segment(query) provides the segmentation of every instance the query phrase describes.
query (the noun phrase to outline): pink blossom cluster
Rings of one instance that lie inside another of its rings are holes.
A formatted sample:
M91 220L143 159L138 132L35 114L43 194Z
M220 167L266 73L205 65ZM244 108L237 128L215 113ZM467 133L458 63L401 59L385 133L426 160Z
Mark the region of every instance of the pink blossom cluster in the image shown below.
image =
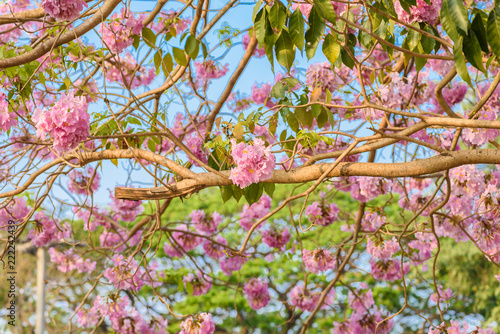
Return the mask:
M316 274L330 270L334 270L336 267L336 262L335 258L331 255L329 251L325 249L318 248L313 251L310 251L306 249L303 249L302 254L302 258L306 269L313 273L317 273Z
M367 236L367 250L369 254L375 258L382 259L389 259L395 254L399 251L400 247L395 237L392 238L392 240L383 240L382 238L374 237L373 239Z
M242 96L241 94L237 93L231 93L227 100L228 104L228 108L234 112L239 112L245 110L249 108L253 102L251 98L247 96Z
M143 20L146 16L142 15L137 18L125 8L122 8L121 13L115 13L110 17L109 21L101 26L101 31L103 43L112 51L118 54L122 52L126 48L132 45L134 40L132 35L140 35L143 27Z
M311 312L317 305L320 297L320 293L314 293L304 288L304 284L298 284L290 291L289 298L289 304L295 306L302 310ZM325 308L332 305L334 301L335 297L335 290L331 289L327 295L321 308Z
M202 62L195 62L194 64L196 71L196 80L194 89L201 88L206 89L210 81L214 79L218 79L226 75L229 70L228 65L229 64L225 64L222 68L220 64L213 62L215 61L210 59Z
M112 257L113 267L108 267L104 272L104 277L106 278L118 289L138 291L145 285L156 287L162 284L157 280L157 274L156 269L159 265L153 261L147 270L137 262L139 261L132 258L127 258L122 255L116 255Z
M116 219L128 222L133 221L137 218L138 215L142 213L144 209L142 205L142 201L138 201L119 199L110 194L112 200L111 207L115 214L115 219Z
M9 108L9 103L5 94L1 92L0 93L0 130L6 131L8 130L12 127L17 125L18 124L17 117L16 113L12 111L10 107Z
M267 306L271 298L269 293L268 286L266 282L258 278L251 278L248 283L244 284L244 290L247 300L249 304L252 309L257 310Z
M141 232L139 231L129 238L128 234L124 229L120 229L115 233L109 230L105 229L101 235L99 236L99 240L102 247L113 248L116 253L120 253L128 247L134 246L138 244L141 238Z
M383 320L382 312L374 303L372 290L368 289L367 283L360 283L360 289L356 289L355 292L349 291L348 296L348 301L350 306L353 310L349 319L343 322L334 322L334 328L331 334L337 334L358 333L362 334L375 333L379 333L386 334L391 332L395 321L391 319L384 321Z
M14 24L5 24L0 27L0 44L6 44L10 42L14 43L23 35L23 31L19 27L19 23ZM9 15L26 9L25 0L8 0L0 2L0 14L5 15Z
M90 116L87 112L88 104L83 97L76 97L73 91L67 94L63 92L60 97L50 109L44 110L36 108L32 118L35 123L37 130L37 136L42 139L46 139L47 133L52 137L54 150L58 153L67 152L77 147L80 142L89 136L89 128Z
M11 220L17 223L21 221L26 217L30 210L27 205L25 198L21 197L15 197L4 207L0 209L0 226L5 228L9 220Z
M336 91L342 85L348 83L351 72L347 67L343 67L348 70L341 69L336 72L334 72L331 67L331 65L328 61L323 63L315 63L310 65L306 73L306 83L312 90L317 88L315 87L320 87L321 91L319 98L323 100L326 98L326 89L332 93Z
M271 205L271 198L266 195L262 195L258 202L254 203L251 205L245 204L240 215L240 226L248 231L256 221L260 219L270 212ZM258 228L264 225L261 223Z
M73 207L72 212L80 219L84 220L84 229L90 231L95 231L98 226L102 226L107 229L111 229L111 225L110 220L106 219L107 213L95 207L93 208L92 213L89 209L85 209L77 207Z
M498 137L500 133L498 129L483 129L469 128L465 128L462 133L462 137L465 142L470 145L474 145L481 146ZM496 120L498 116L497 110L487 109L479 112L478 118L484 120Z
M438 285L437 290L439 293L439 301L440 303L450 299L453 295L453 293L451 289L449 288L445 290L443 288L441 285ZM438 299L438 295L437 293L433 293L430 297L429 299L434 302L437 303Z
M237 167L231 169L230 179L241 188L245 188L251 184L266 180L271 177L275 167L275 158L271 151L270 147L266 148L262 139L258 138L253 140L253 144L247 145L244 143L237 144L235 139L231 139L232 150L231 155Z
M179 334L210 334L214 333L215 329L214 323L212 319L212 315L207 313L201 313L194 316L189 316L186 320L182 322L180 326L181 330Z
M255 103L259 105L264 105L269 108L273 107L274 105L275 104L271 101L270 94L272 89L272 85L269 83L264 83L259 85L258 86L256 82L252 87L251 100Z
M185 141L186 145L193 154L198 159L202 162L206 164L208 162L207 153L203 147L204 141L201 134L200 134L194 132L190 135L185 137ZM190 162L196 166L201 168L201 165L195 160L192 157L188 156Z
M50 258L50 262L57 264L59 271L66 273L71 271L76 270L80 273L85 273L83 272L91 273L96 267L96 261L92 261L88 258L84 260L80 255L74 253L72 248L62 252L57 251L55 248L51 247L48 251Z
M132 89L147 86L153 81L156 76L154 67L148 68L137 64L137 60L135 58L130 52L126 52L124 56L119 57L117 62L113 62L105 61L104 74L108 82L116 82L128 88Z
M207 234L213 233L217 231L217 227L222 220L220 213L214 212L208 216L203 210L193 210L190 216L192 220L194 226L197 231L203 233L209 233Z
M330 225L337 220L338 216L339 210L338 206L334 203L329 204L329 205L322 202L314 202L306 208L305 213L308 217L308 218L313 224L318 225L326 226Z
M381 195L389 192L392 184L391 180L378 177L368 177L362 176L357 178L358 180L358 184L351 187L351 195L353 198L362 202L368 202L376 198Z
M223 253L224 247L221 245L227 245L227 242L225 238L218 234L215 240L218 244L215 243L207 239L203 241L203 248L206 254L210 257L214 259L220 259L223 255L224 257L224 251Z
M99 189L100 183L100 176L92 167L88 167L86 172L81 170L73 169L68 175L69 179L68 184L68 190L75 194L85 195L93 193Z
M437 246L437 241L434 235L431 233L416 232L415 237L416 239L409 242L408 247L413 250L410 257L413 262L418 264L426 261L432 257L432 252Z
M471 333L480 334L494 334L495 332L490 328L484 329L477 327L474 331L470 332L469 329L470 325L464 321L461 325L459 321L450 320L450 326L446 326L444 322L440 325L434 328L430 327L428 334L439 334L443 333L458 334L467 334Z
M165 32L169 32L174 35L178 35L181 34L191 25L192 21L190 17L184 18L178 17L179 13L173 10L171 10L166 13L162 12L159 16L159 22L151 25L151 29L157 34L163 31Z
M384 280L393 281L398 280L402 278L402 274L406 275L409 271L411 265L407 262L403 262L403 270L401 270L401 259L383 259L377 260L373 257L370 261L371 269L371 273L374 278L378 280Z
M45 215L44 212L38 212L35 216L34 220L35 228L29 231L27 238L31 240L32 244L37 247L42 247L54 241L54 242L69 238L70 235L69 230L65 229L61 226L57 225L56 221Z
M408 74L408 79L404 80L398 73L392 73L388 76L392 79L389 83L381 85L379 89L379 93L381 101L385 107L399 110L405 107L410 99L411 99L412 104L420 106L429 100L433 95L433 86L425 85L419 81L415 90L415 73ZM418 80L421 80L419 75Z
M399 0L394 0L394 7L399 19L405 23L420 22L425 22L429 23L433 25L436 21L439 15L441 8L441 0L430 0L430 5L424 0L417 0L417 6L410 5L410 13L406 12L401 5Z
M207 293L211 288L211 282L207 280L204 275L200 274L196 275L196 276L190 272L188 275L183 277L184 286L185 286L187 290L187 285L188 281L192 286L193 287L193 291L192 295L196 296L199 295L203 295Z
M266 55L264 47L265 46L259 47L258 44L253 53L253 57L254 56L258 58L263 57ZM242 43L245 50L247 49L250 41L250 34L245 34L243 37Z
M290 233L287 227L286 227L279 231L277 228L268 228L262 232L262 240L267 246L283 250L285 245L287 244L290 239Z
M181 257L183 253L194 249L202 243L202 238L198 236L193 232L189 230L187 226L183 224L176 228L176 231L171 234L174 241L173 245L166 241L164 248L165 253L171 257Z
M56 19L69 21L78 18L80 14L84 7L88 7L87 3L83 0L42 0L40 4L47 14Z
M233 271L239 271L242 267L247 261L247 257L236 255L238 256L227 257L223 257L220 261L220 268L226 275L231 276Z
M167 320L160 317L156 317L150 321L145 320L135 307L131 306L127 296L111 296L109 297L97 296L94 301L93 308L86 310L80 310L77 314L77 321L80 326L85 327L93 327L97 325L100 317L104 317L108 318L111 324L111 328L118 334L133 334L137 333L146 334L168 334L167 328L168 324Z

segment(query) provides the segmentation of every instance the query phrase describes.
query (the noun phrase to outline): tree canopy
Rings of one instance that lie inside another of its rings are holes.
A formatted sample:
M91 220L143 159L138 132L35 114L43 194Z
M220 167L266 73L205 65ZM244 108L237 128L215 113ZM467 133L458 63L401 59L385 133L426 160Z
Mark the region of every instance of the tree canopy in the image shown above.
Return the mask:
M13 283L0 286L1 325L11 332L31 333L43 317L47 333L188 334L330 333L335 334L408 333L467 333L490 334L500 331L500 132L500 2L463 0L365 0L213 1L9 0L0 3L0 230L3 283L15 271ZM35 252L49 257L47 268L34 266Z

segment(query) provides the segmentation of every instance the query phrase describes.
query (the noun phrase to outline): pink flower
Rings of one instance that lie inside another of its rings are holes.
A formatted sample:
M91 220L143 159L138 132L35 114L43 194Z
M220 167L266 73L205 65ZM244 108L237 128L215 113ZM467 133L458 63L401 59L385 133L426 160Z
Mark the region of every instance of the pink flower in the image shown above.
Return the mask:
M54 106L47 111L36 108L32 118L35 123L37 129L36 134L42 139L46 139L46 132L50 135L54 141L53 146L55 151L59 153L69 151L75 148L80 142L88 137L89 133L89 125L90 117L87 111L88 105L83 97L75 97L73 91L68 94L62 93L59 99L55 102Z
M300 284L293 287L291 291L289 297L289 301L290 305L296 306L303 311L307 311L311 312L317 305L320 297L320 293L313 293L304 289L304 284ZM327 295L321 308L325 308L332 305L334 301L335 297L335 290L331 289Z
M337 220L339 211L337 205L333 203L329 205L323 203L315 202L306 208L305 213L313 224L318 225L327 226L331 224Z
M384 280L393 281L398 280L402 278L402 274L401 270L400 259L393 259L375 260L373 257L370 261L371 268L371 272L374 278L378 280ZM407 274L409 271L409 263L403 263L403 274Z
M112 259L114 267L107 267L103 275L118 289L138 291L146 284L153 287L158 286L162 283L155 281L156 275L156 270L151 270L156 268L156 264L151 264L151 268L147 272L143 267L139 265L138 261L132 258L126 258L121 255L115 255Z
M417 6L410 6L410 13L406 12L402 7L399 0L395 0L394 3L394 7L399 19L405 23L420 22L426 22L432 24L434 24L439 16L440 11L441 7L441 0L430 0L430 5L424 0L417 0Z
M173 10L171 10L166 13L160 13L159 23L151 25L151 29L157 34L163 31L166 33L170 32L173 35L180 35L191 25L192 21L190 17L186 18L182 18L178 17L179 13ZM175 34L174 34L172 30L175 30Z
M231 257L224 257L220 262L220 267L223 272L227 275L229 276L231 275L233 271L239 271L242 267L247 261L247 258L242 256L235 256Z
M382 194L388 193L391 183L390 179L385 179L377 177L368 177L362 176L358 178L359 192L355 191L354 187L351 191L353 198L363 202L367 202L377 197Z
M270 83L262 84L258 86L256 82L252 87L251 99L257 104L262 105L265 103L265 105L269 108L273 107L274 105L271 100L269 96L269 93L270 95L272 89L272 85Z
M213 259L217 259L221 258L224 254L223 249L225 248L222 246L218 244L227 245L227 241L221 235L217 235L215 241L219 243L219 244L214 243L207 239L203 241L203 248L207 255Z
M282 249L290 239L290 234L288 228L285 227L282 231L278 230L274 228L265 230L262 234L263 238L263 242L270 247L273 247L278 249Z
M400 247L395 237L392 238L392 240L384 240L380 238L375 237L374 240L367 236L367 250L369 254L376 258L381 259L388 259L390 258L399 251Z
M270 147L266 148L262 139L256 138L251 146L244 143L237 144L235 139L231 139L232 150L231 154L237 166L231 170L230 180L241 188L245 188L251 184L259 182L270 178L271 177L275 167L275 158L271 151Z
M79 17L80 12L82 11L84 6L88 7L85 1L81 0L41 0L41 6L45 11L49 15L56 19L69 21Z
M317 274L323 271L332 270L336 269L336 261L331 255L329 251L320 248L313 251L308 251L310 250L303 249L302 256L303 261L307 270Z
M196 133L193 133L193 134L185 139L186 145L190 150L196 157L197 158L204 163L208 163L207 154L203 148L204 142L203 138L199 137L201 136ZM196 166L200 167L199 163L190 157L189 156L189 160Z
M440 284L437 289L439 293L439 302L443 302L451 298L453 294L452 290L449 288L445 290L443 290L443 288ZM437 293L433 293L430 297L430 300L436 303L437 303L438 298Z
M212 320L211 314L203 313L194 316L190 316L183 322L182 322L180 326L181 330L179 334L212 334L215 330L215 326Z
M111 207L115 212L115 219L121 220L129 222L134 221L138 215L142 213L144 209L142 206L142 201L138 201L119 199L115 198L112 194L110 196L112 200Z
M17 118L17 114L9 109L9 102L8 104L6 95L1 92L0 93L0 129L4 131L8 130L12 127L17 125L18 123Z
M468 85L465 83L453 83L451 88L445 88L442 90L443 96L447 103L451 106L461 102L464 98L468 90Z
M172 236L175 242L172 246L165 242L165 252L170 256L175 257L173 256L180 257L183 253L194 249L202 243L202 238L196 235L191 231L190 231L186 225L181 225L175 229L179 231L172 232ZM179 252L182 250L184 252Z
M92 217L90 210L85 209L77 207L72 207L72 211L76 216L84 221L84 230L95 231L98 226L103 226L107 229L111 229L111 224L109 220L106 219L106 213L103 211L96 208L92 209Z
M58 227L56 222L49 218L45 216L44 212L38 212L34 219L35 224L35 228L29 231L27 238L31 240L32 244L37 247L41 247L46 245L53 241L59 241L64 238L69 238L69 231L64 230L61 232Z
M252 309L257 310L267 306L270 300L270 296L267 283L260 279L251 278L249 282L244 286L244 291L247 297L247 301Z
M222 217L217 212L213 212L211 215L207 216L203 210L194 210L190 215L193 223L196 230L203 233L213 233L217 231L218 224L222 221Z
M18 223L27 216L30 210L26 204L26 199L22 197L15 197L4 207L0 211L0 226L6 226L9 220L13 220L14 222Z
M196 82L197 86L206 86L209 82L211 80L220 78L227 74L228 70L229 72L228 63L221 68L220 64L216 64L213 60L208 60L201 62L196 62L194 63L196 70Z
M262 57L266 55L265 50L263 46L259 48L259 46L257 46L254 51L252 55L258 58ZM242 43L245 50L247 49L250 41L250 36L249 34L245 34L243 37L243 39Z
M92 327L96 326L98 322L100 317L97 309L95 308L90 308L90 309L82 311L82 310L78 311L77 314L77 321L79 325L80 326L85 328L86 327Z
M189 282L193 287L193 291L192 296L202 295L206 294L211 288L211 283L202 275L195 276L194 274L190 273L188 275L183 277L184 286L185 286L187 290L187 282Z
M256 221L260 219L270 212L271 204L271 199L268 195L263 195L259 200L259 201L255 203L250 206L247 204L244 205L242 212L240 216L240 226L248 231ZM260 224L258 228L264 225Z
M363 231L372 232L376 231L378 229L384 224L386 223L386 219L385 216L381 215L376 212L365 212L362 221L362 227Z
M64 273L69 272L76 269L80 273L86 272L91 273L96 267L96 262L89 259L84 259L77 254L74 254L71 248L63 252L58 252L55 248L51 247L48 251L50 257L50 261L57 264L60 271Z
M100 183L100 176L96 171L94 174L94 169L89 166L85 174L80 170L73 169L69 174L68 188L70 192L77 194L85 195L90 194L98 190Z
M105 23L101 26L101 31L103 43L112 51L118 54L122 52L126 48L132 45L134 41L132 35L140 35L143 27L143 22L144 15L140 16L138 20L133 14L128 11L128 9L122 8L121 13L115 13L110 17L109 22Z
M116 82L128 88L133 89L146 86L152 82L156 76L154 67L148 68L137 64L137 61L130 52L126 52L124 56L118 56L118 61L112 63L107 60L104 64L104 74L106 79L110 82Z
M99 238L102 247L106 247L113 248L116 253L120 253L128 247L136 246L141 238L141 232L139 231L135 234L129 239L128 234L125 230L119 229L117 233L111 232L105 229ZM119 245L119 247L115 247Z

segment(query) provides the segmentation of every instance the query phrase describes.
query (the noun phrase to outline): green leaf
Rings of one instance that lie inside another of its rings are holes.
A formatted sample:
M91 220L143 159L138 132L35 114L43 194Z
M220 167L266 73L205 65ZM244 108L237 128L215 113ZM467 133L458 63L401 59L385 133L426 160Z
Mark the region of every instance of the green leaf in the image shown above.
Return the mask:
M415 63L415 67L417 72L421 71L422 69L425 65L427 61L427 59L425 58L415 57L414 59Z
M273 183L264 183L264 189L267 194L268 194L272 199L275 188L275 184Z
M271 65L272 72L274 73L274 58L273 45L266 43L265 42L264 46L266 54L267 57Z
M259 183L254 183L244 188L244 195L249 205L250 205L257 202L261 197L263 192L263 185Z
M322 48L323 53L330 62L333 65L337 60L340 54L341 50L340 44L338 42L335 36L328 34L325 38Z
M487 39L493 53L498 57L500 57L500 7L497 6L491 11L488 18L487 29Z
M304 36L304 21L302 13L298 8L290 17L288 25L289 29L289 33L292 40L298 49L302 52L304 48L305 37Z
M471 28L474 32L477 38L480 45L482 51L486 53L489 53L486 31L483 20L480 14L478 12L475 17L472 23Z
M295 56L295 48L293 43L287 31L283 30L275 45L276 56L278 63L285 67L289 71L294 62Z
M194 288L191 282L187 281L185 283L187 293L192 296L194 291Z
M305 107L299 107L295 109L295 115L298 121L301 125L306 125L309 127L311 127L313 123L314 117L313 113L312 111L308 111Z
M254 25L254 29L256 36L257 40L261 46L264 42L264 39L266 35L266 28L267 12L263 9L261 9L258 13L255 19Z
M296 134L299 130L299 124L295 114L290 112L286 117L287 122L291 130L292 129Z
M176 62L178 64L182 66L187 66L187 59L184 51L178 48L174 47L173 48L173 55Z
M233 196L232 186L222 186L221 188L220 186L221 196L225 204L229 199L231 199Z
M341 52L342 57L342 61L345 65L351 69L353 69L354 65L355 65L354 61L345 49L346 48L342 47Z
M154 58L154 64L156 69L159 70L160 66L161 66L162 58L161 50L159 50L159 51L155 53Z
M128 117L127 120L128 123L131 124L142 125L141 121L134 117Z
M171 72L172 72L174 64L173 61L172 57L168 52L163 58L163 68L165 76L168 77Z
M328 113L330 112L326 107L322 106L321 107L321 111L320 113L316 118L318 126L318 128L322 128L325 126L328 121Z
M148 140L148 141L147 145L150 151L152 152L156 152L156 145L154 141L152 140Z
M287 16L287 14L285 6L278 0L276 0L274 4L271 8L269 12L269 21L273 30L276 33L282 30L285 24Z
M142 34L143 38L150 46L154 46L156 42L156 36L154 32L150 29L146 27L145 27L143 28L142 29Z
M277 99L281 99L285 97L285 93L287 90L285 86L279 81L273 86L273 87L271 91L271 96Z
M197 55L198 57L199 49L199 42L193 35L189 35L186 41L185 48L186 52L192 59L196 59Z
M465 34L467 34L469 23L468 19L467 10L464 5L462 0L447 0L448 7L448 11L450 16L452 20L455 24L457 28L461 30Z
M420 41L421 34L418 32L410 28L407 36L407 40L408 46L411 51L414 51L417 47ZM418 24L415 25L418 27Z
M256 4L253 10L252 17L252 21L255 22L256 17L263 2L262 0L259 0Z
M243 126L239 123L238 124L237 123L233 129L233 135L236 139L241 140L243 140L243 136L244 132Z
M448 35L453 41L456 41L458 37L458 32L457 32L455 24L452 19L449 12L448 7L448 1L450 0L443 0L440 15L441 24Z
M456 69L459 76L471 86L472 86L471 80L469 75L467 69L465 58L462 51L463 45L463 36L459 36L457 40L453 46L453 50L455 62Z
M486 73L484 66L483 68L481 47L477 38L473 30L470 30L468 36L464 38L463 51L467 59L471 64L473 66L484 73Z
M311 10L308 22L309 22L309 28L306 33L305 36L306 43L305 47L306 53L307 58L310 59L314 57L317 48L322 38L325 28L325 24L324 20L317 12L316 8L314 6Z
M313 0L313 5L317 8L318 12L323 18L332 23L336 23L336 16L334 8L332 2L329 0Z
M433 39L422 34L420 40L423 51L427 54L430 54L434 48L436 44L436 41ZM427 28L426 31L432 34L433 33L432 30Z

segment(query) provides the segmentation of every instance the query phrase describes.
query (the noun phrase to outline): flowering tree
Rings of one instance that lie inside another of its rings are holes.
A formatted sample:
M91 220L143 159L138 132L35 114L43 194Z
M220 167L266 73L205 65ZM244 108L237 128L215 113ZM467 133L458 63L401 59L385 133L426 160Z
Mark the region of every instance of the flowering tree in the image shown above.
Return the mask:
M54 0L9 0L0 5L0 186L0 218L3 269L9 268L8 253L14 237L27 250L44 247L50 255L46 301L34 299L34 268L29 254L18 254L23 309L16 328L31 331L35 302L48 304L45 316L49 333L167 333L198 334L221 333L494 333L499 317L500 205L500 140L498 114L500 103L500 3L491 1L426 0L292 1L224 2L205 0L171 2ZM109 191L103 186L111 174L118 180ZM5 290L0 300L7 303Z

